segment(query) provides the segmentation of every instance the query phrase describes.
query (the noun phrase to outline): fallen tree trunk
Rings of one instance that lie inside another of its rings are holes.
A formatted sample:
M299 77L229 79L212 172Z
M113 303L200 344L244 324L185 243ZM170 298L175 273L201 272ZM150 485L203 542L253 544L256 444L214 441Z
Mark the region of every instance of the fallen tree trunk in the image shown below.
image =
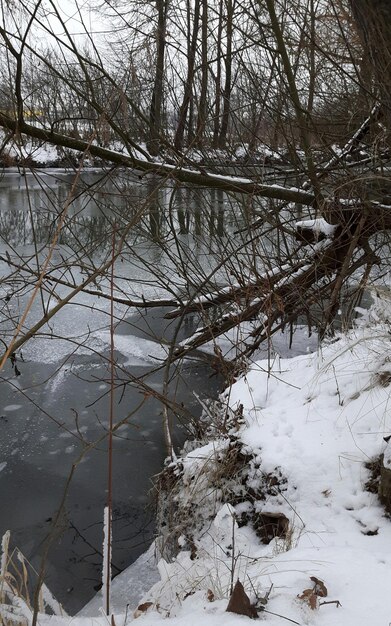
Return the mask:
M192 184L204 187L219 189L228 192L247 194L268 198L283 200L308 206L313 205L315 198L313 193L304 191L294 187L290 188L279 185L265 185L257 183L250 179L209 173L204 169L193 169L185 168L180 164L170 164L162 162L144 160L131 155L127 155L97 145L93 143L29 124L24 121L17 121L0 112L0 126L18 134L24 134L28 136L60 147L73 149L83 153L87 153L106 162L131 169L141 174L156 174L162 179L173 179L178 182Z
M370 249L366 249L362 255L355 259L355 252L360 246L360 238L365 232L365 238L369 235L365 218L361 217L361 225L354 237L351 230L345 230L334 238L308 248L309 261L299 263L296 268L277 274L277 280L259 282L254 292L251 285L251 297L241 302L238 296L249 295L240 290L234 290L229 294L236 310L227 313L215 322L206 324L200 328L174 351L171 360L175 361L186 356L192 351L201 347L245 322L255 320L256 328L252 333L253 340L235 357L234 369L242 358L251 356L263 341L269 339L274 333L295 321L301 315L311 316L310 308L313 304L322 300L327 303L326 310L322 326L323 333L330 323L339 305L342 287L351 275L364 267L366 277L369 273L368 268L379 261ZM202 311L202 304L198 302L177 309L166 317L184 315L195 310ZM204 309L222 304L217 295L216 298L205 302Z

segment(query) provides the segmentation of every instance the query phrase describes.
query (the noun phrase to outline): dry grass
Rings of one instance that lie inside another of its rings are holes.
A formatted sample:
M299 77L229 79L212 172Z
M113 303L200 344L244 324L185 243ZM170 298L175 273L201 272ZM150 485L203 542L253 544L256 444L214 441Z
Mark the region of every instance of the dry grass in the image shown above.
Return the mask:
M289 545L290 528L287 518L279 513L278 496L287 489L287 481L278 466L270 474L263 471L260 456L249 452L237 438L231 428L229 434L223 434L216 441L216 446L204 457L194 457L194 463L190 465L180 459L166 467L158 476L155 485L158 515L159 552L170 562L181 549L187 549L192 553L192 558L196 558L195 538L209 526L220 508L226 503L232 506L245 505L235 518L239 526L250 525L263 543L268 543L276 537L282 538ZM266 507L267 519L259 511L260 504Z
M33 620L34 609L31 601L32 593L32 586L37 573L18 548L10 548L10 534L8 530L2 538L0 568L0 626L28 626ZM55 615L66 615L61 606L55 599L44 584L41 589L38 606L38 612Z

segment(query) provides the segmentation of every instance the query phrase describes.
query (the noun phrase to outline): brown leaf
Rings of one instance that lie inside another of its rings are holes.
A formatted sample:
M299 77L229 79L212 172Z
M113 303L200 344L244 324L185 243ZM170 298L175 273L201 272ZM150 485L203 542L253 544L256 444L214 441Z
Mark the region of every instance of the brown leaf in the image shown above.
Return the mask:
M253 618L259 616L255 608L251 603L249 598L247 595L241 582L238 580L235 585L230 599L226 611L228 612L232 612L240 615L244 615Z
M328 593L327 589L323 581L314 576L309 577L314 584L314 586L312 589L308 589L304 590L301 596L297 597L302 600L308 604L313 611L315 609L319 607L318 600L321 597L326 597Z
M313 593L313 589L305 589L302 593L302 595L297 597L299 597L299 599L305 599L309 595Z
M298 596L299 599L302 600L308 604L312 610L316 609L318 606L318 597L315 592L314 589L307 589L303 591L302 595Z
M139 617L148 611L149 608L153 606L153 602L146 602L141 604L140 604L134 612L133 616L134 616L135 619Z
M313 610L317 609L318 607L318 597L314 594L313 594L308 598L310 608Z
M314 576L309 577L314 583L314 591L318 597L326 597L328 594L328 592L324 582Z
M207 598L209 602L213 602L215 600L215 596L212 590L210 589L208 589L207 592Z
M267 544L273 539L277 537L286 538L289 528L289 520L285 515L279 512L265 512L257 514L254 521L254 526L257 534L261 539L262 543ZM271 479L270 483L271 487L274 484Z

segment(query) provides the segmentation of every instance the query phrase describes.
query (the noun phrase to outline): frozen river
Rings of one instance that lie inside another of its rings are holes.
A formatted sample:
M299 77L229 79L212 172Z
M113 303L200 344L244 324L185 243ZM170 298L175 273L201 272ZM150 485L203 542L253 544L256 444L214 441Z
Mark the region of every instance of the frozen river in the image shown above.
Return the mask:
M110 380L110 302L98 294L109 294L110 282L106 274L89 285L94 294L80 293L16 353L16 362L8 362L0 377L0 533L11 530L11 545L19 547L35 568L39 569L49 535L51 544L45 564L45 582L70 613L77 611L99 589L102 563L102 518L107 496L107 440ZM114 266L114 294L123 299L173 297L179 293L189 297L196 283L225 284L229 276L237 278L237 260L242 253L243 267L251 263L237 233L246 226L246 215L237 210L235 201L218 192L189 189L158 188L153 178L141 181L129 175L110 178L100 171L84 173L69 205L67 200L73 175L56 170L22 176L16 171L7 171L0 181L0 249L1 341L8 344L24 312L62 215L63 225L47 270L54 281L45 280L19 333L25 333L77 285L110 258L113 226L122 240L122 251ZM154 515L149 494L153 476L160 471L166 455L162 426L162 405L153 392L162 393L164 376L168 382L168 396L177 406L172 416L177 447L186 436L190 421L201 414L196 396L215 397L221 385L205 361L192 358L168 370L162 366L171 341L179 342L196 331L196 316L169 323L163 319L166 308L138 309L117 301L115 305L115 423L123 421L114 438L114 516L113 575L118 574L147 548L154 534ZM286 353L289 337L279 337L280 354ZM63 500L65 504L54 532L52 523ZM306 350L310 341L306 339L295 351ZM69 474L75 465L75 473L68 485ZM251 222L253 207L248 207Z
M8 364L0 376L0 533L11 530L11 544L20 548L35 568L39 568L45 542L62 499L73 463L78 463L69 489L63 514L54 536L45 567L47 585L70 612L76 611L96 592L101 578L102 518L107 492L107 432L109 399L109 301L81 293L17 353L17 370ZM149 493L154 475L160 471L166 454L162 426L162 406L158 399L138 388L135 380L140 379L152 390L161 392L166 371L160 367L167 353L165 346L173 335L178 322L166 323L162 318L166 310L154 309L148 312L119 304L115 308L116 321L115 340L116 382L115 422L125 420L114 439L114 519L113 574L117 574L149 546L154 532L154 514ZM0 183L0 252L17 264L32 268L43 259L52 236L54 216L66 200L71 176L61 172L45 172L40 177L23 177L15 172L4 175ZM125 201L113 184L106 181L91 194L78 196L69 208L70 217L62 232L51 262L51 271L69 281L82 280L84 269L81 264L84 257L86 264L100 263L111 243L105 232L113 209L111 203L125 211ZM173 267L164 257L159 240L160 218L156 201L165 201L165 190L147 210L145 219L129 237L127 250L118 264L116 284L122 295L153 297L163 293L164 280L173 280ZM176 423L174 430L176 441L184 441L189 415L199 416L200 408L193 391L204 397L216 394L217 382L209 377L208 367L199 361L188 362L170 372L169 396L183 407L182 424ZM1 338L7 342L13 325L20 317L31 294L31 274L22 274L27 284L20 288L21 273L3 261L1 265ZM51 306L70 289L60 286L50 294L47 290L38 295L25 323L25 329L41 318L43 308ZM101 173L83 175L85 184L98 183ZM187 216L183 213L183 240L190 237ZM193 330L190 322L180 331L177 341ZM98 288L107 291L107 281L103 280ZM137 185L132 191L132 203L138 193ZM203 266L208 264L201 250Z

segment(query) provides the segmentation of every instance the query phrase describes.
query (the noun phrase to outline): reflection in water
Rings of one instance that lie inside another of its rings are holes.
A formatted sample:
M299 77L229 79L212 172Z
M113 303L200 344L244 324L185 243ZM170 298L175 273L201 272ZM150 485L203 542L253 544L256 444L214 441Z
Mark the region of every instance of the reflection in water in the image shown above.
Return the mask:
M130 243L141 236L158 242L172 234L211 238L215 235L221 238L244 226L238 206L220 190L207 190L190 187L162 186L159 180L149 175L142 185L136 176L126 175L111 177L93 173L83 174L67 212L67 218L61 236L61 243L74 247L78 241L85 246L93 245L102 247L106 245L105 237L111 225L115 222L118 226L127 224L140 213L141 218L127 237ZM37 175L18 176L17 183L12 176L4 175L1 182L0 207L0 231L3 241L14 246L32 244L35 238L38 243L47 243L52 238L56 225L56 219L68 200L73 179L72 174L64 174L59 178Z

